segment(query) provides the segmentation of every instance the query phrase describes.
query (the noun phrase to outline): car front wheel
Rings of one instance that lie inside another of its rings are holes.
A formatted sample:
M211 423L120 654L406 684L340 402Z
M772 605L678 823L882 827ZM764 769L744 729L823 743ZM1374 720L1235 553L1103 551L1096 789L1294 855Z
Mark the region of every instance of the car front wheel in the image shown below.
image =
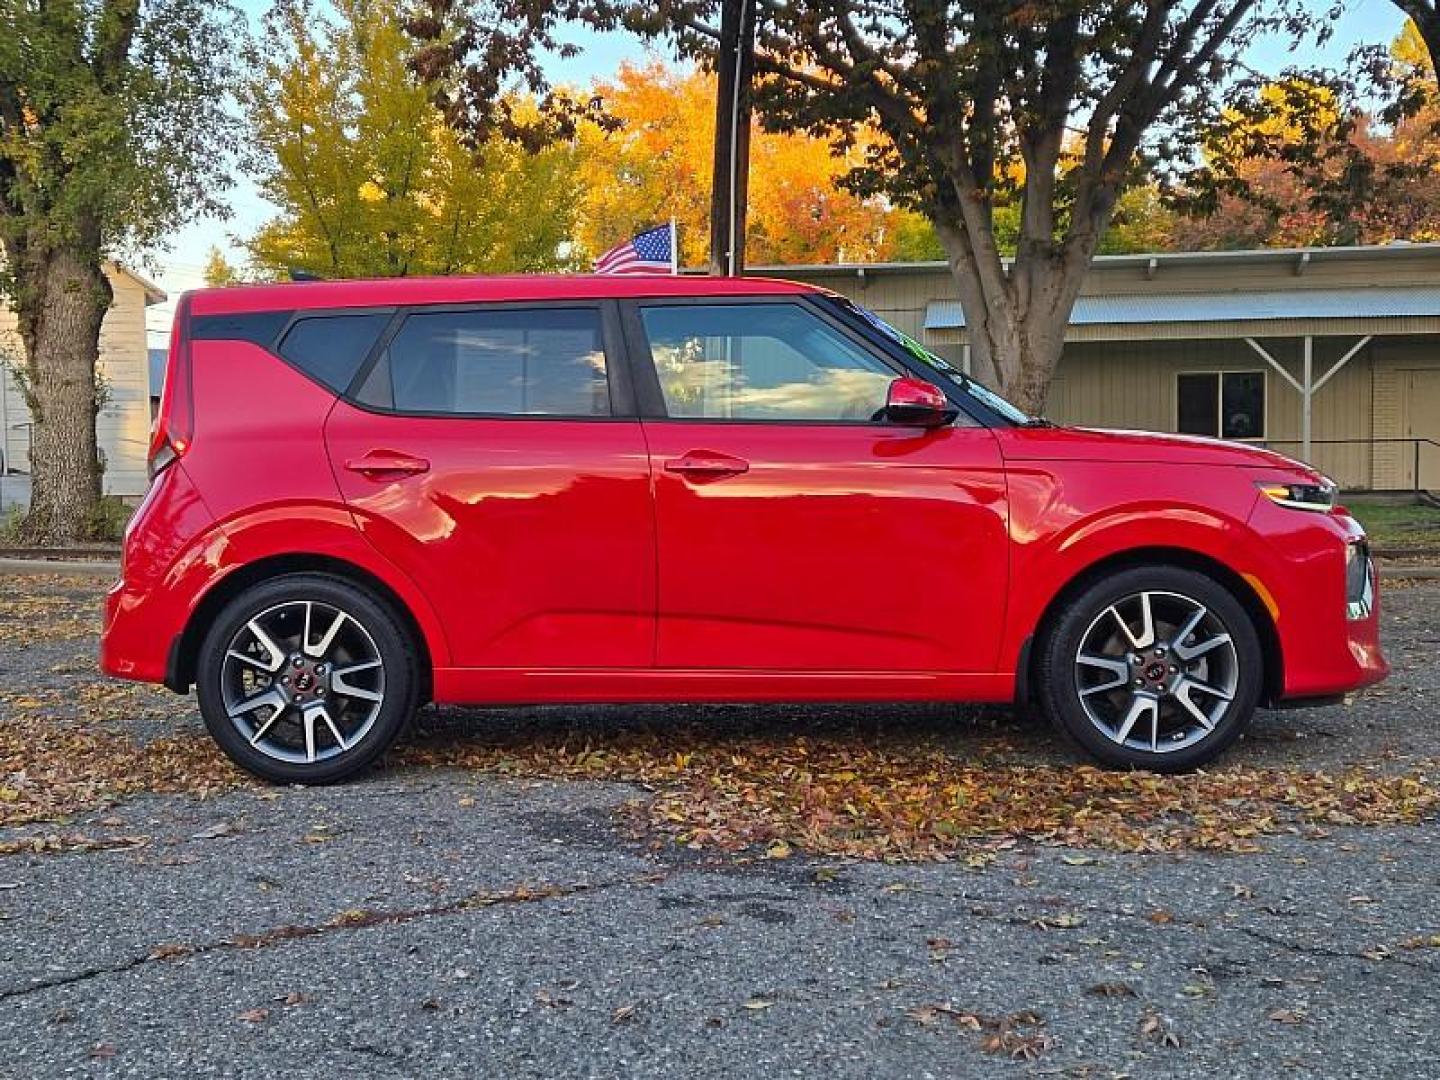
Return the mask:
M239 766L266 780L294 783L326 783L344 779L366 768L392 743L416 707L418 676L415 649L390 610L370 593L343 579L321 574L291 574L257 584L230 601L213 624L202 643L197 666L197 691L202 715L215 741Z
M1037 667L1038 697L1050 718L1091 755L1106 765L1169 772L1190 770L1212 761L1241 735L1253 716L1263 683L1263 655L1252 619L1228 589L1204 574L1175 567L1153 566L1127 569L1093 582L1064 606L1041 641Z

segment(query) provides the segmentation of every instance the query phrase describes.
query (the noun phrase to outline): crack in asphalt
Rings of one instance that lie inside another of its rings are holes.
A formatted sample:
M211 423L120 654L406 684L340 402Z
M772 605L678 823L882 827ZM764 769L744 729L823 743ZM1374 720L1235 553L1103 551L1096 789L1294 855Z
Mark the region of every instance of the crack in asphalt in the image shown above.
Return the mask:
M1381 956L1317 945L1307 945L1288 940L1248 926L1233 926L1232 929L1264 943L1298 954L1341 959L1351 959L1377 964L1397 964L1432 973L1437 971L1436 966L1389 952Z
M98 966L17 987L0 989L0 1002L113 975L123 974L145 965L220 952L261 949L342 932L403 924L509 904L535 903L625 887L653 885L701 867L679 865L662 870L601 881L518 886L505 890L477 890L443 904L394 911L346 910L319 924L282 924L254 934L238 934L202 944L158 944L148 952L114 964ZM1049 904L1015 904L1015 900L978 892L931 889L907 885L903 891L966 903L971 917L1048 930L1058 928L1044 924ZM1176 923L1196 930L1232 930L1266 944L1294 953L1378 964L1396 964L1433 974L1437 966L1391 953L1382 956L1319 945L1304 945L1249 926L1177 918ZM1143 911L1112 908L1085 902L1066 906L1066 910L1122 920L1151 921ZM789 896L766 898L783 904Z
M99 966L17 987L0 989L0 1002L112 975L124 974L145 965L220 952L267 948L290 942L380 926L402 925L431 918L451 916L503 905L534 903L621 888L660 884L675 871L661 871L601 881L528 886L523 884L508 890L479 890L444 904L386 912L355 909L342 912L323 923L281 925L256 934L240 934L197 945L161 943L146 953L118 963Z
M1339 959L1350 959L1372 964L1396 964L1429 973L1440 971L1436 965L1405 957L1387 949L1384 955L1368 955L1364 952L1296 943L1255 928L1218 919L1207 921L1175 917L1172 925L1202 932L1233 931L1242 933L1254 939L1295 953ZM919 888L907 885L903 892L959 901L972 905L966 912L971 917L1044 931L1078 929L1045 922L1049 905L1017 903L1013 900L977 893ZM1138 910L1122 910L1084 902L1066 906L1063 910L1151 924L1151 916Z

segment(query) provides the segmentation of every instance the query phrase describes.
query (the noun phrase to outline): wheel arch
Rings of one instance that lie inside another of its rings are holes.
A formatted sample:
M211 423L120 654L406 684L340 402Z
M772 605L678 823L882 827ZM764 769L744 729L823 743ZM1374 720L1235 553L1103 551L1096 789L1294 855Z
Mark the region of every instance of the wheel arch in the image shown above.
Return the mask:
M1059 588L1044 607L1031 633L1022 645L1017 668L1016 701L1022 704L1031 701L1036 659L1042 650L1041 643L1066 603L1094 582L1112 573L1142 566L1168 566L1191 570L1209 577L1233 595L1250 617L1259 637L1264 665L1261 702L1268 705L1281 698L1284 682L1284 665L1282 645L1272 612L1253 582L1214 556L1189 548L1165 546L1149 546L1129 549L1105 556L1077 571Z
M238 567L220 579L206 591L188 617L184 628L171 645L164 683L169 689L185 694L194 682L199 652L206 631L225 605L249 588L271 578L294 573L321 573L340 578L369 592L388 608L412 639L420 657L420 702L427 702L431 699L434 662L429 638L411 608L389 584L372 572L352 562L332 556L309 553L291 553L261 558Z

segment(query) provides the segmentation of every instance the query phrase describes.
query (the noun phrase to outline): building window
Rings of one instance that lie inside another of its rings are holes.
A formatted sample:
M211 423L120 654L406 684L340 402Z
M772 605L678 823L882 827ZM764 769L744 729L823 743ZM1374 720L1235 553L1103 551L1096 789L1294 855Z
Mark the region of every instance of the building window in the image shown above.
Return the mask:
M1177 407L1177 431L1181 433L1231 439L1263 439L1265 435L1266 379L1263 371L1184 373L1177 375L1176 393Z

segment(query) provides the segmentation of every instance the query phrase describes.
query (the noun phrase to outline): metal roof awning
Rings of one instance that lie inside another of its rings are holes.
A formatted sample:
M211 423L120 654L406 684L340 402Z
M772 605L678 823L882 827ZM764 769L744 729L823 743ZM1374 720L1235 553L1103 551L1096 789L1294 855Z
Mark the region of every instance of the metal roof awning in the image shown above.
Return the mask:
M1077 300L1070 322L1070 326L1277 321L1311 319L1363 319L1409 317L1440 317L1440 285L1414 286L1366 286L1351 288L1310 288L1290 290L1154 295L1083 296ZM926 305L924 330L963 330L965 322L959 301L935 299Z

